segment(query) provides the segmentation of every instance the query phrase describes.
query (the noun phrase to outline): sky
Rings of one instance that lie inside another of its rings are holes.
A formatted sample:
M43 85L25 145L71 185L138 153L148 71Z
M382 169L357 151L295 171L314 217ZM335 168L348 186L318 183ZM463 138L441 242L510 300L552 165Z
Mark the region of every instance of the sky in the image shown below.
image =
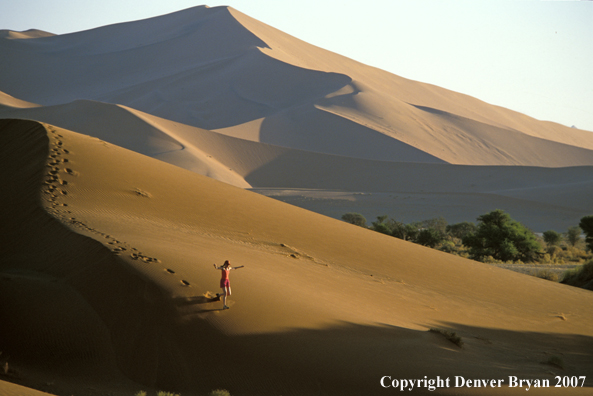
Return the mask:
M0 2L0 28L21 31L33 28L57 34L64 34L117 23L148 18L204 4L211 6L227 5L304 41L403 77L432 84L473 96L486 102L524 113L535 118L593 131L593 1L474 0L228 0L223 3L198 3L186 0L19 0Z

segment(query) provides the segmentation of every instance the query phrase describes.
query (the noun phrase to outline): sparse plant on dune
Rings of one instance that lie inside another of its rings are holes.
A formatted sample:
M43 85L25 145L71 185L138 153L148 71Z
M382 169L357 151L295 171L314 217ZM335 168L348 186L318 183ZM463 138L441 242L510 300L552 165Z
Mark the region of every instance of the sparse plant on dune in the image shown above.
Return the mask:
M147 396L147 392L145 391L139 391L134 395L137 396Z
M437 328L432 328L428 331L443 335L445 338L456 345L461 348L463 347L464 343L461 338L461 337L457 336L456 333L448 330Z
M209 396L231 396L229 391L222 389L218 389L210 392Z
M158 391L157 394L157 396L180 396L180 395L175 393L162 391Z

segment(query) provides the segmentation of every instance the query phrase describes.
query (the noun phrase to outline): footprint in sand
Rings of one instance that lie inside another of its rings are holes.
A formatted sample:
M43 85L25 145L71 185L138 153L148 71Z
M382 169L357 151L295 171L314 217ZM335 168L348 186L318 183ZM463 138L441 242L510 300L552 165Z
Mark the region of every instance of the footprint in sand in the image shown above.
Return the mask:
M181 284L184 286L190 286L190 283L189 282L185 280L181 280Z

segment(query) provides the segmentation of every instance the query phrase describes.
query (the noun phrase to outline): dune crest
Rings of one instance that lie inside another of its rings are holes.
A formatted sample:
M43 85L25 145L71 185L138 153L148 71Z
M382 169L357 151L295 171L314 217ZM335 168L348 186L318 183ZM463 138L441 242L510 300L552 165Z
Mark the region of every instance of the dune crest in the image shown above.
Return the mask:
M21 100L13 97L5 93L0 91L0 112L6 110L28 108L41 107L39 105Z
M348 212L363 212L368 219L385 214L395 215L400 221L410 222L433 217L445 216L450 223L472 220L494 208L504 208L534 230L542 232L549 229L564 230L572 226L589 213L593 182L590 166L554 168L515 166L472 166L447 164L402 143L395 161L368 160L286 148L209 131L156 117L131 108L92 101L76 101L71 104L30 108L0 108L0 118L21 118L37 120L98 138L105 141L241 188L250 188L263 194L336 218ZM521 134L515 134L516 145L513 152L520 158L519 151L532 152L533 156L542 157L536 148L548 145L554 146L552 156L577 163L587 159L587 150L570 149L563 145L541 140L539 146L530 146L532 139L520 140ZM377 147L343 136L342 150L358 151L364 149L377 152L386 147ZM348 123L339 133L348 136ZM486 144L493 137L483 136L482 144ZM414 162L421 158L430 163ZM461 123L473 121L460 118ZM369 128L368 134L377 133ZM569 156L580 152L582 156ZM506 131L497 131L496 136Z
M12 61L0 69L0 90L23 99L46 105L64 104L82 98L123 105L163 118L241 138L297 149L351 157L389 161L438 162L475 165L521 165L553 167L590 165L593 134L553 123L538 121L524 115L431 85L409 80L310 45L251 18L229 7L196 7L159 17L108 26L81 32L41 39L0 41L0 48ZM357 151L361 141L367 143Z
M18 32L20 31L15 31L3 29L4 30L0 30L0 39L29 39L55 36L55 34L36 29L31 29L24 31Z

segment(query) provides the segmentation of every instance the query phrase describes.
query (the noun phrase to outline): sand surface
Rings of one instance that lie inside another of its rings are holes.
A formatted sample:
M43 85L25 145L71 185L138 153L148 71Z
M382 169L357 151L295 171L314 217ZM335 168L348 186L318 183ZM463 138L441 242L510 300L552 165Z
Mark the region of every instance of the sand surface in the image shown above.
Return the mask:
M53 386L68 390L74 375L87 376L92 386L105 389L128 380L142 386L182 391L185 395L223 387L235 394L357 394L380 392L379 380L384 375L415 378L431 377L505 378L509 375L553 379L554 375L584 375L593 369L588 351L593 347L590 312L593 296L590 292L507 271L428 249L309 212L141 155L91 137L31 121L2 121L2 178L10 193L3 196L2 212L6 251L2 263L2 322L13 324L0 335L0 349L9 353L26 384L28 367L45 366L56 378ZM233 290L229 311L221 311L221 302L209 302L208 297L218 291L219 273L211 267L226 259L245 268L232 272ZM462 349L427 329L438 326L456 331L466 343ZM541 363L554 354L562 356L566 366L563 371Z

